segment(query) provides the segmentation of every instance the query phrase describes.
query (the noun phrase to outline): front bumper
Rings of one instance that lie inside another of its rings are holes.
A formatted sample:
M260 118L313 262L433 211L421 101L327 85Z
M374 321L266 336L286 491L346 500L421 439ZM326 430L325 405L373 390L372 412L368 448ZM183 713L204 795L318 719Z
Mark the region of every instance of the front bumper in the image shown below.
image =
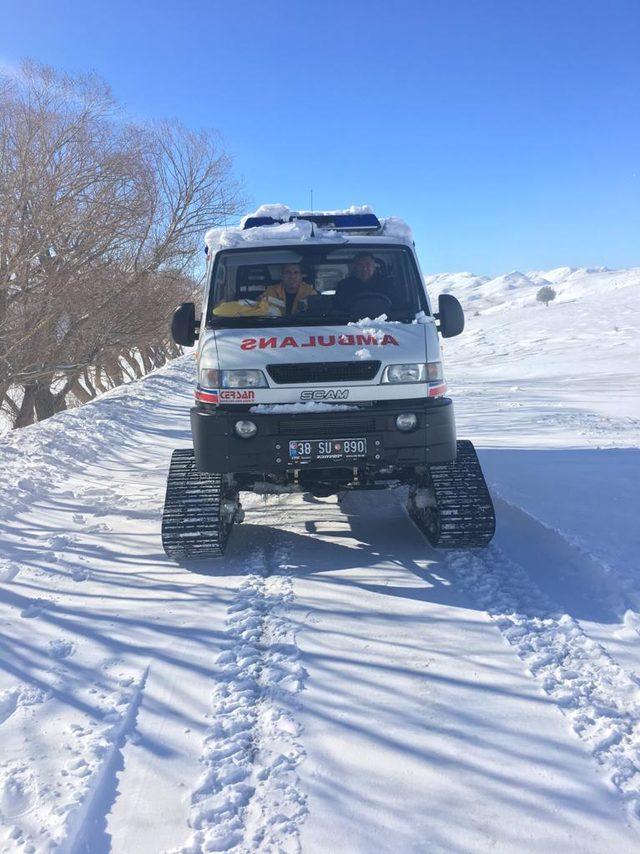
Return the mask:
M376 469L394 467L408 467L449 462L456 457L456 435L452 401L446 397L432 400L416 399L383 403L352 411L318 412L287 414L259 414L233 409L206 409L197 405L191 409L191 423L196 465L200 471L223 473L282 473L293 470L300 465L288 459L289 440L348 438L366 438L368 442L368 457L351 464ZM396 415L413 411L418 417L418 427L410 433L400 432L395 425ZM257 434L251 439L238 438L234 431L234 424L241 419L250 419L258 426ZM304 465L304 469L323 469L346 466L344 462L323 461Z

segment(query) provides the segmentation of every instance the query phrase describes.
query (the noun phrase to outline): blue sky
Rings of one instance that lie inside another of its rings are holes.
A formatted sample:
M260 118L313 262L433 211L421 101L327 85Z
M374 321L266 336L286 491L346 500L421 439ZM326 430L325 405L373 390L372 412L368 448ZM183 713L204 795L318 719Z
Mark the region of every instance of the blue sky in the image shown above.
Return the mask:
M369 203L382 215L401 215L412 224L424 271L465 270L488 273L572 265L632 266L640 263L640 0L441 0L262 2L111 0L2 0L0 7L0 61L10 64L28 56L71 72L95 70L111 84L117 97L133 115L144 118L176 117L191 127L219 127L253 203L282 202L307 208L312 187L316 209Z

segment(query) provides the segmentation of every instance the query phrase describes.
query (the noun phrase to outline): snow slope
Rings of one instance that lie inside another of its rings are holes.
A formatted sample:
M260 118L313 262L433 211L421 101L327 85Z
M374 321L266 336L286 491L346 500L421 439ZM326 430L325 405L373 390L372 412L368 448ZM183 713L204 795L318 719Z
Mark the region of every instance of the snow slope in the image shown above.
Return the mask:
M205 565L177 566L163 556L158 531L170 450L187 444L193 363L190 356L79 409L3 438L0 530L0 851L300 851L631 851L640 845L640 585L636 521L640 483L638 346L640 271L561 270L486 278L459 274L428 281L433 296L445 288L459 296L467 311L467 332L444 343L448 378L456 403L459 434L476 441L496 500L499 527L494 545L477 555L437 553L429 547L404 513L402 492L350 495L342 504L301 495L246 497L247 521L234 532L226 559ZM559 294L547 309L535 301L535 291L548 280Z

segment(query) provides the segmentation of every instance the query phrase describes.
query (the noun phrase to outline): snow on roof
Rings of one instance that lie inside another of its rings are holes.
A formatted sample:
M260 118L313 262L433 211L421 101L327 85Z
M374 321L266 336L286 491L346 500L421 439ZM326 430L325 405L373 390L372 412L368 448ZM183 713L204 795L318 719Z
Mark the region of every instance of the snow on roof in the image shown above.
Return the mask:
M381 220L384 235L390 237L399 238L413 244L413 234L411 229L407 222L400 218L392 216L382 219Z
M262 226L245 230L240 226L224 228L213 228L206 232L205 243L210 252L215 252L219 250L237 247L252 243L279 242L287 241L306 240L312 237L313 226L309 221L297 220L293 222L286 222L278 225Z
M344 209L329 210L323 211L292 211L293 214L304 217L313 215L318 216L332 216L347 215L370 214L375 214L375 213L372 207L368 205L356 206L358 205L353 205L348 208Z
M368 205L359 206L353 205L346 209L339 210L315 211L310 211L294 210L283 204L278 203L276 204L264 204L259 206L256 211L249 213L242 217L240 225L243 226L249 218L270 217L281 220L287 220L292 216L299 216L301 217L313 215L318 216L326 216L368 214L374 214L373 209Z
M240 227L244 227L245 222L250 218L257 217L270 217L277 220L288 220L292 214L292 210L287 206L283 204L275 203L277 204L264 204L259 206L255 212L249 213L243 216L240 223Z
M296 211L283 204L261 204L257 210L242 217L239 225L228 227L217 227L208 230L205 235L205 244L210 254L223 249L238 247L251 243L303 241L325 242L329 240L349 241L349 236L344 232L321 227L305 220L305 216L325 216L373 214L373 209L368 205L357 206L353 205L346 209L325 211ZM390 238L413 245L413 234L408 224L401 217L380 218L381 228L374 236ZM270 217L276 220L285 220L280 224L259 226L245 230L244 226L249 218ZM292 216L302 218L287 222ZM367 239L363 236L358 236L358 240Z

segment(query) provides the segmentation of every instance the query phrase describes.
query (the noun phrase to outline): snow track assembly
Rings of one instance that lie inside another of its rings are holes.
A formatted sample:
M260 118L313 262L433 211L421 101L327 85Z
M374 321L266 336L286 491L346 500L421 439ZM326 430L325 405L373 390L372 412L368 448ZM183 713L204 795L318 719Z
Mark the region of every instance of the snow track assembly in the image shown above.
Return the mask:
M199 472L195 467L193 450L187 449L178 449L173 452L169 473L162 526L162 541L166 554L177 559L194 559L221 556L224 552L233 523L241 512L237 494L223 476Z
M444 548L479 548L488 545L495 533L495 513L489 492L473 444L469 441L457 441L457 459L450 463L430 467L427 488L411 487L407 507L411 518L433 546Z
M496 530L493 505L472 443L456 439L452 400L447 399L439 337L455 337L465 328L462 307L451 294L441 294L434 313L421 275L410 228L398 218L380 219L364 207L329 213L294 212L281 205L264 206L235 228L213 229L206 234L207 276L200 321L193 303L182 304L173 315L172 334L178 345L197 346L197 383L191 417L194 450L175 450L170 468L162 528L165 553L177 560L223 556L233 524L243 520L239 492L270 493L305 492L318 498L350 491L409 487L408 513L433 546L452 549L485 547Z

